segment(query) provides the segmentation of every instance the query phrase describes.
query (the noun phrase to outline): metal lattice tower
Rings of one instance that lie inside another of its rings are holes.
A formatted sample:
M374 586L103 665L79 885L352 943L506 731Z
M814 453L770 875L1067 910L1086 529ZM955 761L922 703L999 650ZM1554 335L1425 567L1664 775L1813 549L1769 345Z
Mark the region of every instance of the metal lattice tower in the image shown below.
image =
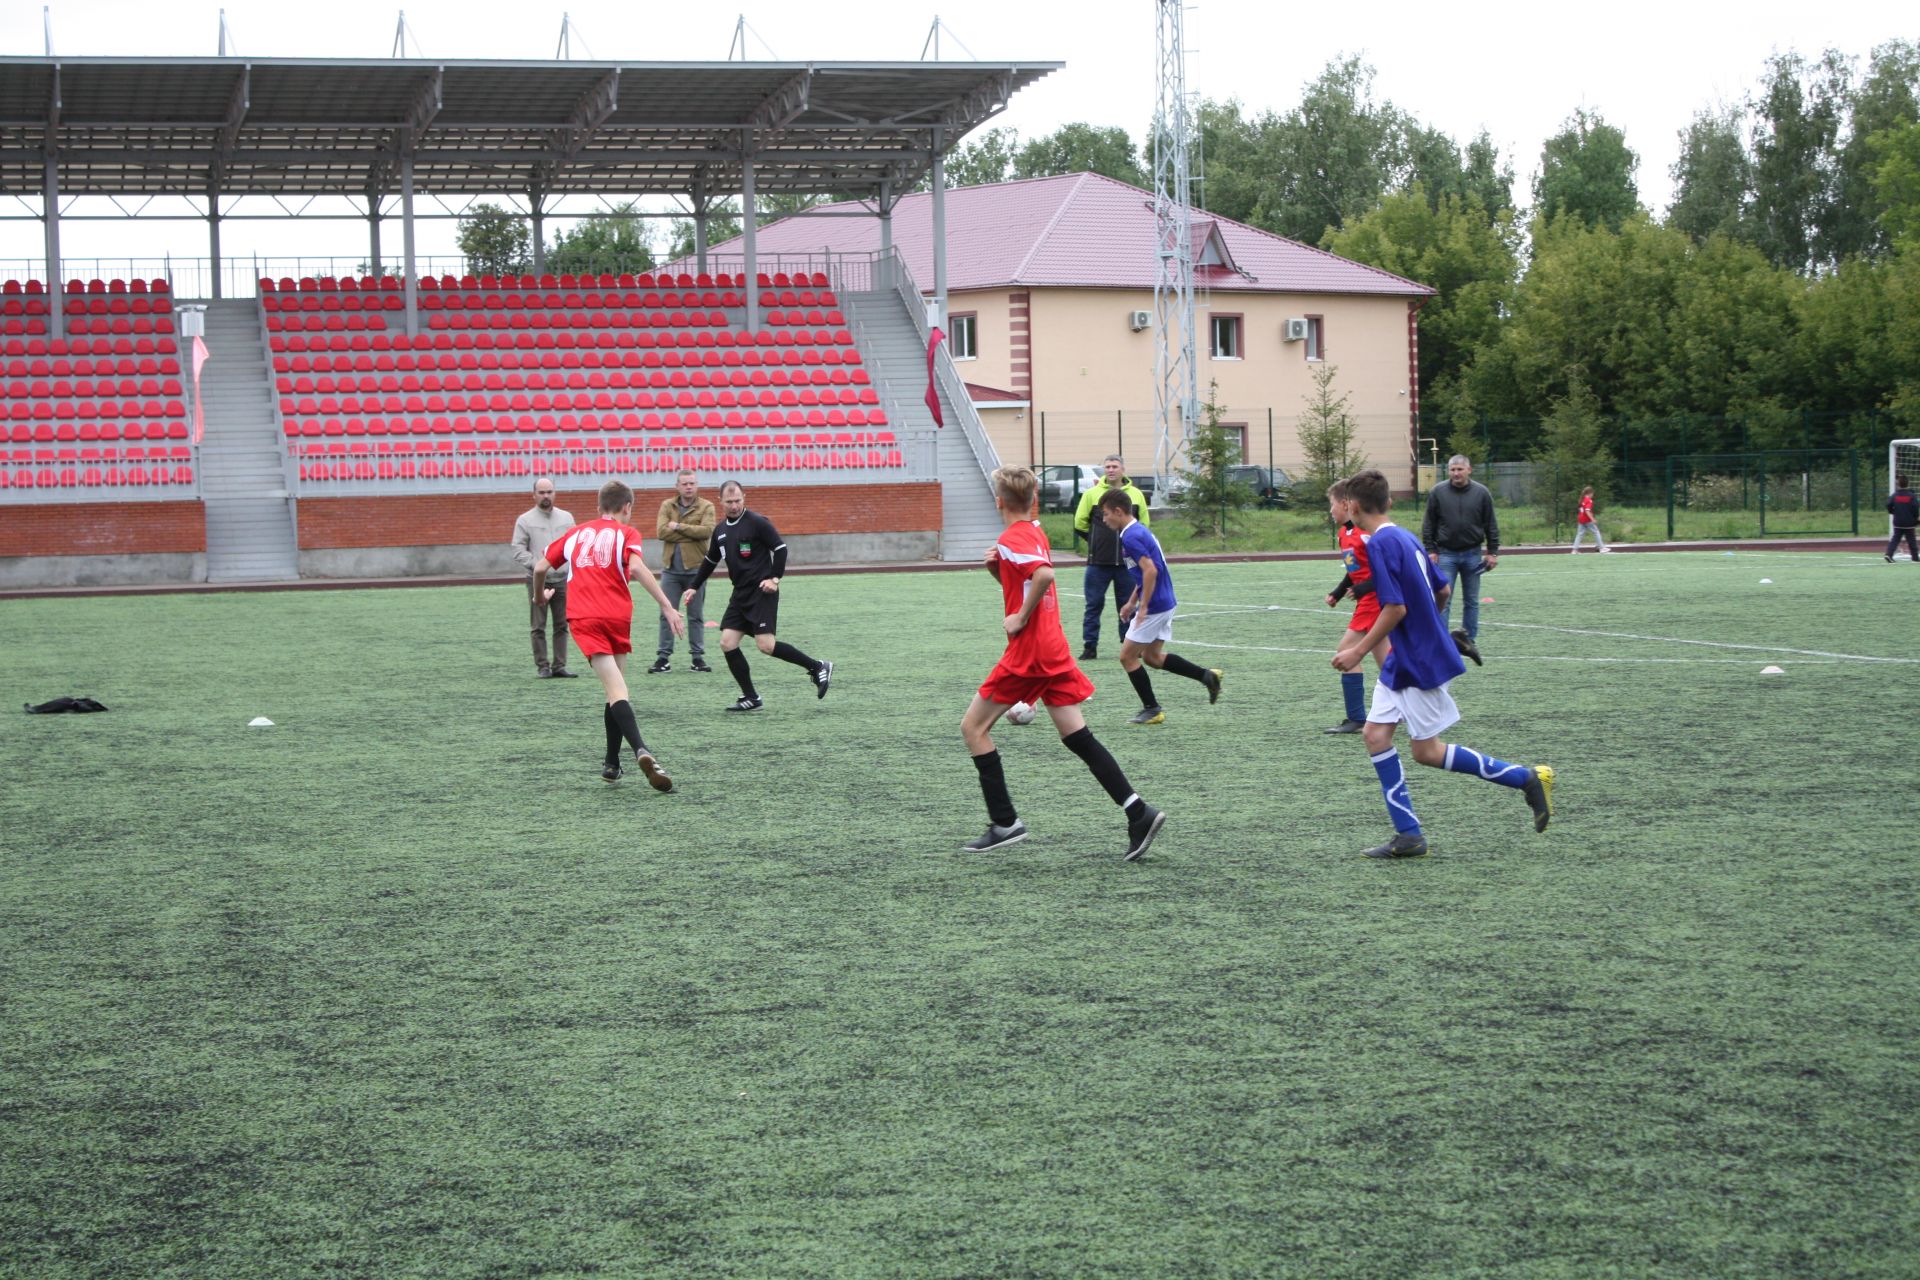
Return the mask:
M1153 129L1154 198L1157 264L1155 291L1156 357L1156 442L1154 468L1157 494L1167 494L1170 475L1196 420L1198 412L1190 159L1191 125L1185 79L1184 0L1157 0L1157 103Z

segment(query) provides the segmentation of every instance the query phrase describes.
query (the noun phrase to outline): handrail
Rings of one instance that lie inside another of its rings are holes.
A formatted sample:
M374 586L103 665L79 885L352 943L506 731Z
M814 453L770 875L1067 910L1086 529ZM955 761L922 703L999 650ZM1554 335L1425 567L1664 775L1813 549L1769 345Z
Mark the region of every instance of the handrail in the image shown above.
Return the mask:
M961 427L984 477L988 477L1002 464L953 363L947 346L943 343L934 352L934 375L936 384L948 409ZM931 330L926 314L926 305L898 249L875 255L875 267L885 260L893 286L909 313L923 349L931 345Z

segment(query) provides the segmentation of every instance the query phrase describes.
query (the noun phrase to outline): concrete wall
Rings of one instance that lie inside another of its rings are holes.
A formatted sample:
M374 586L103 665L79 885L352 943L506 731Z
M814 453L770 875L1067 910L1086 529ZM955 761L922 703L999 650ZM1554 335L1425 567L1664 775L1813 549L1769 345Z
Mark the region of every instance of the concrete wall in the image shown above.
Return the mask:
M109 585L160 582L200 582L206 579L205 509L199 500L104 503L37 503L0 505L0 589Z
M370 579L453 576L509 576L519 571L502 544L459 544L302 550L299 554L300 577L308 579ZM785 535L789 548L789 566L799 569L831 564L891 563L938 559L938 530L855 534ZM649 562L657 571L657 546L649 540Z

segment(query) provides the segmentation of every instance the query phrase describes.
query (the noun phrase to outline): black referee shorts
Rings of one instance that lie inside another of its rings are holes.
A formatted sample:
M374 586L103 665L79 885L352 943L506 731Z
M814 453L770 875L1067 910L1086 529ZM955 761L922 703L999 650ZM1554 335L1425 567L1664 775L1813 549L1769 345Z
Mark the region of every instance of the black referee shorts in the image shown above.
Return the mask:
M754 636L776 633L779 597L777 592L763 592L757 584L733 592L720 624L723 630L731 630Z

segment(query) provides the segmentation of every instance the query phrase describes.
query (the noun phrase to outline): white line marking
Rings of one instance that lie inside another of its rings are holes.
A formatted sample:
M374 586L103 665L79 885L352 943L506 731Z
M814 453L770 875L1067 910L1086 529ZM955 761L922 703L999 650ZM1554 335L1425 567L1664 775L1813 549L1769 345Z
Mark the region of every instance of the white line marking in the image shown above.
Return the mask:
M1582 657L1550 655L1516 655L1502 654L1486 656L1487 663L1502 663L1532 661L1572 663L1638 665L1730 665L1748 667L1756 665L1755 659L1715 658L1660 658ZM1332 649L1230 644L1181 639L1178 643L1181 649L1198 648L1291 654L1316 655L1331 659ZM1789 660L1793 666L1842 665L1843 659L1793 659ZM1877 660L1882 661L1909 661L1905 660Z

